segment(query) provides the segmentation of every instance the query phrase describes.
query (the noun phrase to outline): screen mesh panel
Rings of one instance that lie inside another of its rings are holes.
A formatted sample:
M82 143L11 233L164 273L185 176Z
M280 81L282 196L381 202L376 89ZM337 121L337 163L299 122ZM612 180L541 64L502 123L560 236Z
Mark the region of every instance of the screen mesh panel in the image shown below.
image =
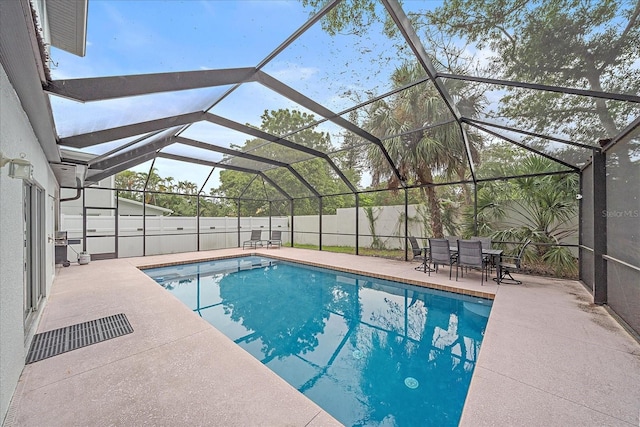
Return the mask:
M615 262L607 261L608 288L608 305L632 328L636 331L640 331L640 271Z
M601 214L606 216L607 226L607 255L614 259L607 259L608 293L608 303L635 331L640 331L640 198L638 191L638 176L640 176L640 158L638 158L638 147L640 143L640 138L636 132L636 136L615 146L607 152L607 210Z

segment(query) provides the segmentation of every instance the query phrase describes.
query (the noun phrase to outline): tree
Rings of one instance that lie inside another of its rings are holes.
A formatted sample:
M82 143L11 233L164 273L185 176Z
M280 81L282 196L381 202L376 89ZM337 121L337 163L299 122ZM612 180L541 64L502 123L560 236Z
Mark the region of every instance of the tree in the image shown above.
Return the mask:
M142 200L142 193L137 191L130 191L133 190L142 190L144 183L139 181L141 181L139 173L130 170L126 170L116 174L115 179L115 187L119 189L127 190L129 191L121 191L118 193L119 197L140 201Z
M446 0L442 6L424 13L424 23L453 37L459 37L475 42L479 48L487 47L496 54L491 59L494 73L512 80L619 93L638 93L640 86L640 69L637 64L640 59L640 2L617 0L594 1L590 0L533 1L507 0L488 2L481 0ZM638 114L634 104L589 97L569 96L558 93L524 90L511 88L508 95L503 98L498 114L509 118L528 129L551 135L562 133L574 139L593 143L599 139L613 137Z
M551 244L536 246L537 252L530 254L530 261L544 262L560 275L576 273L576 265L574 257L567 248L555 246L576 233L576 227L573 222L577 216L577 203L575 197L579 190L578 177L575 173L518 178L507 181L494 181L482 184L478 191L477 235L490 235L497 241L521 242L529 238L535 243ZM562 170L562 167L551 160L531 154L521 155L513 155L511 162L505 163L502 158L506 143L495 146L486 151L495 151L500 158L487 159L480 173L496 173L500 176L535 174ZM465 211L465 236L476 234L473 209L470 205Z
M458 179L465 179L468 162L459 126L452 119L451 113L433 85L418 85L401 91L396 96L373 102L368 110L369 117L364 126L374 134L386 137L385 146L391 158L402 176L414 184L426 186L421 189L428 204L431 223L431 231L434 237L443 237L443 230L441 206L434 184L436 175L442 175L449 178L454 176ZM388 182L389 188L399 189L400 184L376 146L368 151L368 159L372 172L374 186L383 180ZM405 64L394 72L391 78L394 87L400 87L417 80L424 74L419 64ZM477 162L477 150L471 143L472 155Z
M432 3L424 2L429 8L409 15L414 27L424 31L423 44L436 60L449 57L450 52L436 41L447 37L462 44L469 43L488 57L476 62L477 73L516 81L624 94L637 94L640 90L640 1L626 0L568 0L548 1L500 0L496 1L474 0L445 0L439 7L432 7ZM564 135L575 141L590 143L615 136L638 115L637 104L592 97L566 95L562 93L506 87L506 95L500 99L498 109L486 113L505 119L526 130L553 136ZM346 0L332 10L323 21L323 28L330 34L347 31L358 34L372 21L383 19L373 0ZM563 158L572 157L573 147L554 148L550 143L538 140L539 148L557 151ZM618 160L623 164L629 164L640 148L636 145ZM323 0L301 0L303 4L317 11L323 4ZM388 18L385 27L388 36L398 36L394 25ZM458 53L453 53L454 59L459 59Z
M172 215L179 216L196 216L198 211L198 203L196 197L199 188L195 183L185 180L176 183L174 177L163 177L159 175L157 169L153 168L150 174L145 172L123 171L116 174L115 181L116 188L120 189L118 196L140 201L145 193L145 203L167 208L173 211ZM200 216L220 216L228 213L219 202L208 197L200 197Z
M246 140L243 146L233 147L242 151L249 151L255 155L291 164L294 169L321 194L335 194L343 192L343 184L325 160L314 157L304 152L291 149L275 143L269 143L260 139ZM211 194L232 198L242 197L247 200L241 201L241 215L249 216L264 213L268 214L268 200L274 200L274 210L281 212L288 212L284 206L289 202L274 187L253 175L238 171L226 170L220 173L220 186ZM265 111L261 117L262 121L260 129L273 135L281 136L286 135L288 139L302 146L325 152L331 151L331 144L329 134L309 128L293 133L291 133L317 121L313 115L295 110L281 109L276 111ZM299 179L285 168L266 169L264 173L290 196L296 199L294 205L296 215L318 214L318 201ZM342 197L330 197L323 201L323 212L328 213L349 203Z
M351 182L356 184L360 183L364 167L365 169L364 155L366 148L370 143L352 132L344 131L342 141L340 145L340 152L336 158L336 162L338 166ZM349 112L348 119L350 122L360 126L358 112L354 110Z

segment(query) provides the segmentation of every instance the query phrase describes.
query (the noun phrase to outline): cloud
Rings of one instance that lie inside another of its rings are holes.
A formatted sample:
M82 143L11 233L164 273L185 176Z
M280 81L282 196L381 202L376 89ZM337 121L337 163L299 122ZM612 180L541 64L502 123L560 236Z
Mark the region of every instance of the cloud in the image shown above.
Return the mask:
M319 73L319 69L314 67L303 67L297 64L288 62L286 63L275 63L271 66L276 70L269 73L274 77L286 84L294 82L306 81L310 80Z

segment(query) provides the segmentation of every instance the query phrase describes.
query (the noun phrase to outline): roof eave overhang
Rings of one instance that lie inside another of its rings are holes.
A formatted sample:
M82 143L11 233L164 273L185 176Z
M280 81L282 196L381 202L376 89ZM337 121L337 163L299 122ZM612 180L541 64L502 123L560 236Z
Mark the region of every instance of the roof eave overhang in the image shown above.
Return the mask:
M76 55L83 57L86 53L87 26L88 14L88 0L75 0L71 1L58 1L46 3L46 9L52 46Z
M60 162L60 156L56 142L55 129L51 109L47 95L42 90L44 71L41 53L38 47L36 31L30 4L28 0L18 1L0 1L0 61L21 103L48 161L53 162Z

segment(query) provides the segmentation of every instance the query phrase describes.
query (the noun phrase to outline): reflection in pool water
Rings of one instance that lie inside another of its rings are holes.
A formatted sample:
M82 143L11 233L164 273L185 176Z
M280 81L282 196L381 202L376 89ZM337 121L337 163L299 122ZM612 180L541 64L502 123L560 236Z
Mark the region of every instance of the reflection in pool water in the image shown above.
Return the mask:
M491 306L491 301L427 289L388 281L258 257L239 258L145 270L148 274L214 326L315 402L345 425L452 426L458 424Z

